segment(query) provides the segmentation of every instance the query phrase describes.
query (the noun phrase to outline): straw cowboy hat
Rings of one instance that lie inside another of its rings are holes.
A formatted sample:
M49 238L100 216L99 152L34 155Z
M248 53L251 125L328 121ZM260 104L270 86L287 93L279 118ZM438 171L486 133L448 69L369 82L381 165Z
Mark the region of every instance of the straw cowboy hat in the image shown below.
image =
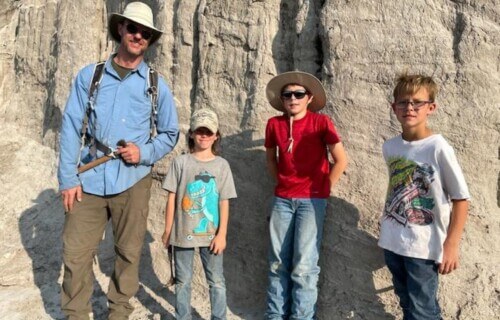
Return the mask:
M112 13L109 18L108 29L113 39L118 42L121 42L121 37L118 31L118 24L122 22L126 19L151 29L152 33L152 37L150 41L150 45L154 43L159 39L163 32L154 27L153 19L153 15L152 11L150 7L144 3L140 2L130 2L125 8L123 14L116 13Z
M281 94L284 87L290 84L296 84L304 87L309 93L313 95L313 99L308 108L309 110L314 112L318 111L324 107L326 103L326 93L320 81L315 77L309 73L297 71L293 71L280 74L271 79L267 85L266 90L266 95L271 106L280 111L285 112L281 98Z

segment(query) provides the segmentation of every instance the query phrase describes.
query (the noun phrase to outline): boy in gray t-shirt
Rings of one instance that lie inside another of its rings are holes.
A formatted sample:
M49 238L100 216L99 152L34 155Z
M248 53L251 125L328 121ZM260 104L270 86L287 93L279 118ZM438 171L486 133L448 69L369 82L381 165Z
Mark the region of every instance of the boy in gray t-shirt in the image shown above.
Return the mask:
M191 312L190 304L194 249L198 246L209 289L212 319L226 319L226 295L225 280L223 274L223 252L226 247L226 239L229 210L229 199L236 198L236 192L230 167L227 161L218 155L218 144L221 138L218 128L218 119L216 114L208 109L200 109L193 114L188 135L189 154L180 155L173 160L162 187L169 192L165 217L165 231L162 237L162 242L166 247L172 246L175 263L176 319L189 319Z

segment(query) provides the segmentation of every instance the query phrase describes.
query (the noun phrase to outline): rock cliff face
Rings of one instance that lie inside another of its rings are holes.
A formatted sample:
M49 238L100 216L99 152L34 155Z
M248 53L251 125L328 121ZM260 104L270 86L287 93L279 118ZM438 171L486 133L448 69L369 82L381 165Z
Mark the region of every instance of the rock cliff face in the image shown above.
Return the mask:
M395 77L402 72L433 74L440 86L437 113L431 118L430 127L443 134L454 147L465 174L472 196L470 215L461 246L461 268L449 276L441 277L440 299L445 319L499 319L500 281L500 160L500 2L496 0L419 1L343 0L189 0L149 1L156 13L156 22L165 32L159 44L149 51L148 60L163 74L175 95L182 129L185 134L191 112L206 105L216 110L222 120L224 156L231 164L240 198L231 202L231 216L225 264L231 319L260 319L265 305L268 207L272 196L272 180L266 175L263 142L266 120L277 113L265 102L265 85L275 74L290 70L309 71L321 79L327 90L328 104L323 111L334 119L350 157L350 166L329 202L322 251L318 316L322 319L400 319L389 276L376 243L378 234L377 223L384 201L387 176L381 153L382 142L399 132L399 124L388 108ZM58 129L72 80L78 70L86 64L106 58L114 48L106 29L108 13L123 11L124 1L5 0L0 10L0 134L0 209L0 308L5 319L39 319L62 318L59 305L59 286L61 279L61 233L64 217L57 188ZM142 285L134 301L134 319L172 317L173 289L163 286L171 274L160 242L166 196L159 186L171 158L185 149L185 138L181 138L177 149L154 168L155 179L147 237L141 268ZM112 234L108 231L95 266L97 281L93 304L95 319L102 319L106 312L105 293L113 259ZM198 318L209 317L208 299L201 269L197 263L193 302Z

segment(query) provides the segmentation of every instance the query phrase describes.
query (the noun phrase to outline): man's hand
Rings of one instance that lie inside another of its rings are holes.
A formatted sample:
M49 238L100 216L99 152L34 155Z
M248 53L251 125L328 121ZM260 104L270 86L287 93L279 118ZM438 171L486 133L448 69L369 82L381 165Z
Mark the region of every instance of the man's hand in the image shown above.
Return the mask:
M448 274L458 268L459 264L459 246L451 243L446 240L443 245L443 258L441 264L439 265L438 272L441 274Z
M68 189L64 190L61 191L63 202L63 204L65 212L69 212L73 209L74 203L75 200L79 202L82 200L82 188L79 184L78 186Z
M126 163L133 164L138 164L140 160L140 150L138 146L131 142L127 142L127 143L126 147L124 147L118 146L117 149L118 153Z
M216 235L214 239L212 241L209 247L210 251L215 254L218 255L218 254L222 254L226 247L226 240L225 236L220 235Z

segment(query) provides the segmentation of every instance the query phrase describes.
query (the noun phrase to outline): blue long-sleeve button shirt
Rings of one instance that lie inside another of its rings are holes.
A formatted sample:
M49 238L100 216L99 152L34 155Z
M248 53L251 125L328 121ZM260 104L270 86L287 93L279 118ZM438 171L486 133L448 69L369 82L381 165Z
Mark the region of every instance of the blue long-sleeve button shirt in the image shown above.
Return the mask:
M87 132L105 145L115 148L118 141L122 139L128 142L132 142L140 148L140 161L138 165L131 165L118 158L109 161L79 175L77 171L81 144L80 139L83 118L87 108L89 87L93 73L94 65L86 66L78 73L66 105L62 122L60 144L60 163L58 173L60 190L65 190L82 184L83 192L99 195L110 195L120 193L131 187L150 172L153 164L173 149L178 139L179 132L177 114L172 94L163 79L159 76L158 91L157 135L150 141L151 102L147 93L148 85L148 65L143 62L123 79L119 77L108 58L98 91L95 95L95 111L90 118ZM94 160L90 154L89 148L85 147L80 154L81 165ZM97 151L97 157L103 156L102 152Z

